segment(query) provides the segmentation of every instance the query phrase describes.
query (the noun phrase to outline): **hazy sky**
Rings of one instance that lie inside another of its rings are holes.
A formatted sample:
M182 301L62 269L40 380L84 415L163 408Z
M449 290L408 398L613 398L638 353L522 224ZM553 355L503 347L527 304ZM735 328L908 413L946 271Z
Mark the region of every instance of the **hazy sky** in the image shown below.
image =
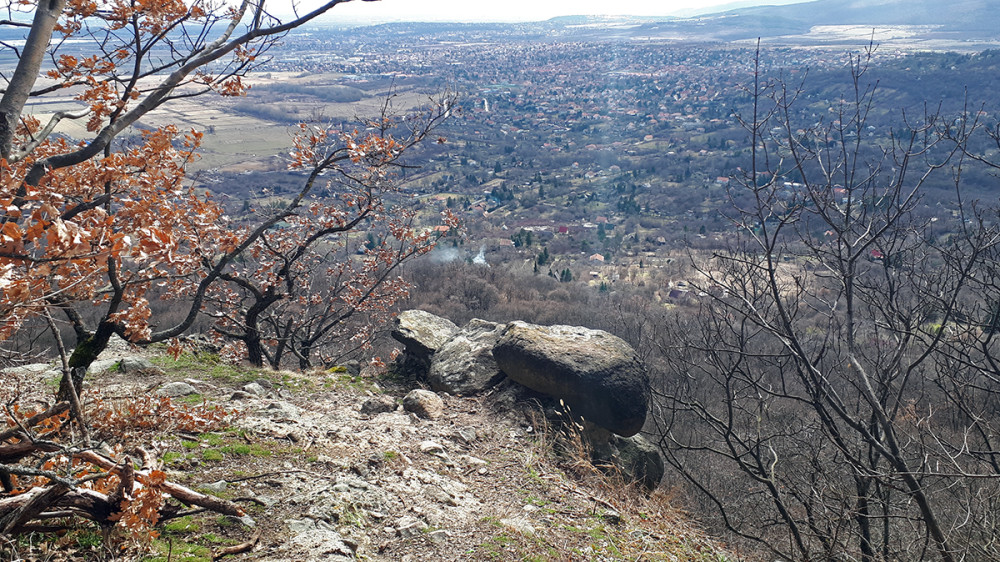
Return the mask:
M653 16L688 15L749 5L776 4L785 4L807 0L751 0L747 1L721 0L492 0L381 0L374 2L353 1L336 6L326 20L351 22L364 21L375 22L401 20L418 21L536 21L562 15L630 15ZM306 8L318 4L318 0L303 0L299 5Z

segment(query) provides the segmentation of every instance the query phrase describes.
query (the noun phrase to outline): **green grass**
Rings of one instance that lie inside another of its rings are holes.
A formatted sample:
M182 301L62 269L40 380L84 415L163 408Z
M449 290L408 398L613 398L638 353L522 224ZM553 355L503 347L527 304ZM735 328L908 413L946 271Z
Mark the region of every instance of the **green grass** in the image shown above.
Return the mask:
M202 454L202 459L205 461L222 461L224 457L222 453L216 449L206 449Z
M169 464L176 461L184 459L185 455L182 453L174 451L165 451L162 456L162 460L164 464Z
M274 451L266 449L259 444L234 443L221 447L220 450L222 453L236 455L262 457L269 457L273 455Z
M324 389L340 388L351 389L361 392L370 392L374 394L379 394L384 391L370 379L360 376L353 376L347 373L345 368L339 367L335 367L327 371L327 375L322 384Z
M153 551L151 555L143 559L146 562L212 562L211 550L207 547L197 544L170 539L159 539L153 542Z
M200 530L200 525L193 520L192 516L185 516L169 521L163 525L164 532L175 534L184 534L196 532Z
M85 549L100 548L103 543L103 537L99 531L88 529L83 529L78 532L75 538L78 547Z
M232 365L225 362L215 354L203 353L196 354L184 353L176 360L168 356L157 356L151 358L152 363L169 374L207 376L214 379L235 383L248 383L261 378L261 371Z
M216 433L204 433L199 435L202 441L211 446L218 446L222 445L224 441L224 437Z

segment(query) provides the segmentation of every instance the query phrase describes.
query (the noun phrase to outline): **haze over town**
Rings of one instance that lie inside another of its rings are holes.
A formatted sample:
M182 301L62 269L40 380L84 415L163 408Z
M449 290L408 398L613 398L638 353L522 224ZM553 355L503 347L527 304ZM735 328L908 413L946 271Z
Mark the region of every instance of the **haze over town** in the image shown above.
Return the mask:
M654 17L687 16L752 6L790 4L797 0L748 0L734 2L729 0L626 0L612 3L595 0L559 0L540 3L527 0L513 0L501 3L485 2L469 2L461 0L381 0L373 2L356 1L340 6L327 17L326 21L361 23L396 21L487 21L498 22L537 21L559 16L578 15L620 15ZM302 3L300 7L306 9L319 4L317 0Z

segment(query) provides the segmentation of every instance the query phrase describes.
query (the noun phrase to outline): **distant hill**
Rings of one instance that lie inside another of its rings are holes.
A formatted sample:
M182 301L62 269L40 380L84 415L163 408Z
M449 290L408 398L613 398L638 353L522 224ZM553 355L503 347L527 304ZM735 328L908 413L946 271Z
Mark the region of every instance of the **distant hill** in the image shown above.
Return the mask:
M804 25L931 25L954 31L988 31L992 34L999 33L1000 16L995 0L952 0L946 3L936 0L818 0L781 6L763 6L743 9L722 13L721 17L732 15L765 19L774 17L799 22Z
M762 6L738 9L695 17L648 23L633 31L634 36L656 37L693 40L700 39L729 41L741 39L795 37L795 42L816 43L841 43L845 39L824 29L825 33L816 33L816 26L855 26L876 28L907 26L905 37L913 41L935 41L931 48L946 48L948 43L959 46L972 42L1000 42L1000 11L995 0L956 0L946 3L936 0L818 0L779 6Z

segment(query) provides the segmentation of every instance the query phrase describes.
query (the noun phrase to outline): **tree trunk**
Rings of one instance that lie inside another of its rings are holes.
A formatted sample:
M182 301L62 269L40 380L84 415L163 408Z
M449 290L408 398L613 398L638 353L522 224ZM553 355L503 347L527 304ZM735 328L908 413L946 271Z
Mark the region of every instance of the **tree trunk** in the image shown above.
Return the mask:
M247 349L247 354L248 362L254 367L259 368L263 368L263 351L262 344L259 332L255 329L252 330L248 328L247 332L243 339Z
M310 358L311 352L311 344L303 344L299 349L299 367L301 370L305 370L311 367L311 362Z
M58 401L66 401L72 403L72 390L75 389L77 394L82 394L84 378L90 366L107 347L110 338L114 333L111 323L101 323L96 331L85 339L79 340L76 347L70 357L68 363L70 371L64 374L61 380L57 397Z
M42 64L46 57L48 46L55 26L65 7L66 0L40 0L38 4L27 40L21 51L17 66L0 101L0 158L9 159L12 151L13 136L23 109L38 76Z

